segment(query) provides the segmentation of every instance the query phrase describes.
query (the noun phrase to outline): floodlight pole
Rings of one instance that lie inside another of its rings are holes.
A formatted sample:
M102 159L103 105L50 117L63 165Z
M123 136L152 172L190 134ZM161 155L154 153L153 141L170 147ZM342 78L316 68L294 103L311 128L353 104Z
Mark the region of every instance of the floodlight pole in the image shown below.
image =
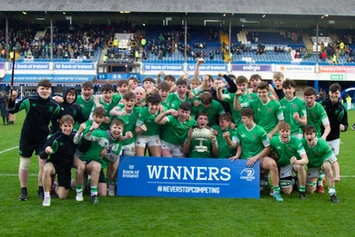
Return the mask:
M50 61L53 62L53 19L51 15L50 18Z
M187 62L187 12L185 15L185 22L184 20L185 25L184 26L185 33L184 37L185 35L184 39L185 43L184 52L184 64L188 63Z
M9 56L9 52L8 48L9 42L9 34L8 29L9 31L8 26L8 17L4 18L6 19L6 30L5 35L6 49L7 49L6 52L6 57L8 60Z
M231 33L232 35L231 31L232 32L231 28L233 15L235 13L232 13L229 21L229 43L228 58L228 62L231 63L230 60L231 44L232 46L231 39Z
M318 64L319 59L318 50L318 44L319 28L319 22L317 19L316 24L316 67Z

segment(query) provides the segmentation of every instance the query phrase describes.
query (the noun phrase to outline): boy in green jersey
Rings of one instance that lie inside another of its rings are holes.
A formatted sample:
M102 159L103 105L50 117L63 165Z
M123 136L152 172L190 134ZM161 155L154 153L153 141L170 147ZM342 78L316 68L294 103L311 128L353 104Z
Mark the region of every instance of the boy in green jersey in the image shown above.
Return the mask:
M128 91L128 81L124 79L121 79L117 81L116 88L117 93L114 93L114 88L112 88L112 97L111 99L114 106L118 104L121 100L123 94L127 91ZM102 88L102 95L95 95L94 98L94 102L96 106L96 107L101 105L101 103L100 98L104 95L103 91L104 91Z
M303 135L300 127L307 125L307 115L304 102L302 100L295 96L296 87L296 83L290 79L286 79L283 83L283 89L285 96L280 102L284 115L284 121L290 124L291 128L291 134L301 139Z
M106 196L107 192L107 186L105 176L103 172L103 168L107 168L108 176L109 181L114 182L115 177L117 174L117 170L122 143L121 143L120 139L123 129L123 121L115 118L112 123L108 132L97 128L96 124L94 124L89 128L87 128L85 123L81 124L76 136L74 139L77 143L78 137L84 136L88 140L93 141L88 151L80 155L80 159L85 165L85 171L90 177L91 192L90 201L95 204L99 204L97 196ZM126 134L127 138L129 138L130 134ZM85 175L76 173L78 175ZM82 191L81 196L82 198Z
M212 130L207 128L208 122L208 115L206 112L200 111L197 118L197 127L189 130L187 136L187 138L184 144L183 149L184 154L188 154L189 157L194 158L207 158L216 157L218 154L218 146L215 135Z
M232 117L230 113L225 113L219 116L219 125L216 125L212 126L212 130L213 129L215 134L216 134L218 146L218 153L217 158L231 158L231 157L236 155L237 139L238 141L237 133L236 129L232 129L231 127L232 121Z
M122 154L126 156L136 156L136 151L135 147L136 135L135 128L140 109L140 107L135 106L136 102L136 95L131 91L127 91L129 92L124 93L121 101L124 104L119 104L110 111L110 115L116 117L120 118L124 123L123 137L128 132L132 132L132 138L123 141Z
M162 157L184 157L184 153L182 151L182 146L186 138L188 132L190 128L196 125L196 120L190 117L190 111L191 107L190 103L184 102L180 106L178 111L171 109L160 114L155 118L155 122L159 124L166 124L165 129L161 132L160 136L162 144Z
M167 96L166 103L166 104L170 110L171 109L178 110L180 105L184 102L191 102L191 99L189 99L187 87L187 82L183 79L178 79L176 83L176 92L172 93L171 93Z
M145 156L145 149L147 145L149 150L149 151L152 156L161 157L161 142L159 137L160 129L160 124L155 122L155 118L162 112L162 108L160 102L161 102L161 98L159 94L153 93L148 96L147 99L148 107L145 107L140 110L136 124L135 130L137 135L136 142L136 156Z
M191 110L191 112L192 116L197 118L198 113L201 111L207 113L209 122L208 125L210 127L217 124L218 122L218 117L225 112L222 105L218 102L215 100L213 100L212 94L208 92L205 92L199 95L199 96L201 103L197 106L193 106Z
M279 179L279 173L277 165L275 161L271 158L267 156L270 152L270 141L264 129L256 124L255 125L254 118L254 111L249 108L244 108L241 112L241 118L243 125L238 127L237 132L238 137L238 141L237 154L230 159L233 161L239 159L247 159L247 166L252 167L259 159L260 163L260 168L266 170L270 171L273 188L273 196L276 201L283 201L283 200L280 194Z
M93 83L90 81L86 81L82 83L81 89L81 93L78 97L76 101L76 103L80 105L82 114L85 119L88 120L91 112L94 105L93 92ZM78 128L80 125L79 123Z
M99 104L105 109L106 113L105 119L101 125L101 128L104 130L108 130L110 125L111 120L112 118L109 113L112 109L114 107L114 103L112 99L114 89L112 85L108 83L107 83L102 86L102 95L99 100ZM96 107L98 106L94 106L93 109ZM91 118L92 118L91 114L90 117Z
M257 92L257 87L262 81L262 79L260 75L258 74L254 74L250 76L249 85L250 83L250 91L249 89L248 93L256 94ZM275 91L272 86L273 85L268 84L270 94L269 92L269 98L273 100L278 98L278 97Z
M290 194L293 190L294 182L292 176L294 170L297 174L299 187L300 197L302 200L306 199L305 189L306 179L306 173L305 166L308 162L308 158L303 146L300 140L296 137L290 135L290 126L287 122L282 122L279 126L279 136L274 136L271 141L271 145L272 155L276 160L278 164L280 176L280 183L281 189L284 194Z
M93 114L92 116L93 120L89 120L84 123L79 127L80 133L76 134L74 142L75 144L79 144L74 159L73 165L76 170L76 194L77 192L76 199L78 201L83 201L83 197L82 194L83 190L84 174L86 167L86 165L81 161L80 157L85 153L89 151L92 145L92 141L87 139L83 135L92 131L99 128L102 122L104 121L106 112L103 107L97 107L93 109Z
M312 87L306 87L304 93L304 98L306 103L307 121L307 125L313 125L316 129L316 133L317 137L322 137L325 141L330 131L330 125L327 113L321 104L316 102L316 92L314 88ZM321 133L322 131L322 125L324 128L323 134Z
M238 111L245 107L251 107L255 112L255 123L264 128L268 135L268 138L271 139L278 130L278 125L284 120L283 112L281 108L280 103L275 100L270 100L269 95L268 97L269 91L269 85L266 81L261 81L257 86L258 99L253 100L240 104L239 99L235 99L234 109ZM240 96L236 93L236 98Z
M304 96L306 105L307 117L307 124L309 125L313 125L316 129L316 133L317 137L322 137L325 141L327 137L331 130L330 124L327 113L321 104L316 102L316 92L314 88L312 87L306 87L304 92ZM323 185L323 181L325 177L325 175L321 170L320 173L317 183L317 191L322 194L324 194L325 193ZM323 135L322 132L322 125L323 127Z
M120 154L122 153L121 148L122 150L122 141L128 140L133 137L131 131L126 132L124 136L122 135L124 130L124 123L121 119L115 118L111 121L110 130L106 130L109 144L101 153L104 160L108 162L106 174L108 181L108 196L114 196L116 192L115 191L117 176L117 172L120 159ZM107 186L103 185L102 193L106 193ZM97 138L93 137L92 139L98 141L103 138ZM100 194L100 189L99 192Z
M322 170L326 174L327 180L329 187L329 192L330 198L333 203L339 203L340 201L336 195L335 184L340 181L340 170L338 162L336 157L331 147L326 141L321 138L317 138L316 133L315 127L311 125L307 125L304 129L304 138L302 141L304 147L307 153L309 161L308 165L307 178L307 192L311 193L315 192L317 187L316 183L319 175L319 171Z
M164 111L169 110L168 105L166 101L170 91L170 85L166 82L161 82L158 86L157 88L159 92L159 96L160 94L162 100L161 102L162 107L163 105Z
M256 94L249 94L247 90L248 84L248 80L246 77L242 76L238 76L236 79L237 90L235 93L231 93L223 94L222 90L223 91L224 87L218 87L217 92L217 97L218 99L229 103L232 113L232 117L233 121L237 126L241 126L242 124L240 116L240 111L235 110L233 105L234 105L236 99L238 99L240 104L243 104L249 101L257 98Z

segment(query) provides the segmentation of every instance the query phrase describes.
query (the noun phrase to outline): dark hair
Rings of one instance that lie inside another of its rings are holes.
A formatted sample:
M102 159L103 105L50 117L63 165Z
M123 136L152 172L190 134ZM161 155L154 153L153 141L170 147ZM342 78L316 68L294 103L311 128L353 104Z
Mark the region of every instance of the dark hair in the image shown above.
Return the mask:
M52 85L49 79L41 79L38 83L38 87L42 86L45 87L51 88L52 86Z
M316 133L316 130L314 126L312 125L306 125L303 129L304 133Z
M204 75L206 76L210 79L207 80L213 82L214 80L212 76L213 75L207 74Z
M250 81L254 79L257 79L262 80L262 77L258 74L254 74L250 76Z
M289 79L286 79L283 83L282 87L286 89L287 88L296 88L296 84L293 80Z
M187 86L187 82L183 79L178 79L176 82L176 86L184 85Z
M149 81L153 83L154 84L155 84L155 80L151 77L146 77L143 81L143 83L147 81Z
M179 109L186 111L190 111L191 109L191 104L187 102L182 102L179 107Z
M127 101L132 100L130 99L136 100L136 96L134 92L130 91L126 91L128 92L125 92L122 96L123 99Z
M161 99L162 100L160 95L156 93L153 93L146 97L148 103L154 104L158 104L161 103Z
M339 90L340 91L341 91L341 87L338 83L334 83L330 85L329 90L330 91L334 93L335 92Z
M205 105L208 105L212 103L213 98L211 94L212 93L206 92L205 92L201 94L200 97L201 103Z
M250 118L253 118L254 120L254 110L250 108L243 108L241 111L240 115L243 116Z
M175 77L171 75L166 75L165 77L164 75L164 79L163 77L164 81L170 80L174 82L176 81Z
M82 88L87 89L93 89L93 87L94 87L92 82L90 81L86 81L82 83Z
M120 86L124 85L128 86L128 81L124 79L121 79L117 81L117 87L122 87Z
M102 87L102 92L107 91L114 91L114 89L113 85L109 83L105 83Z
M304 96L310 96L315 95L316 97L316 91L313 87L309 87L309 86L305 88L304 92Z
M70 115L63 115L60 119L59 121L60 125L61 125L67 122L68 123L73 124L75 123L74 118Z

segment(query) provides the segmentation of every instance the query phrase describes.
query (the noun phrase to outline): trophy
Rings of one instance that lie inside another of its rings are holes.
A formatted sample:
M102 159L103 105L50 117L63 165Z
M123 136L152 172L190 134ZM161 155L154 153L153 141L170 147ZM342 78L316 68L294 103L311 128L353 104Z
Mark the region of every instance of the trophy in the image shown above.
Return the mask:
M208 152L209 150L209 148L208 147L203 145L203 141L210 140L212 140L211 139L213 135L212 131L209 129L205 128L199 129L201 128L194 128L192 132L191 139L196 140L200 142L199 145L194 146L194 150L198 152Z

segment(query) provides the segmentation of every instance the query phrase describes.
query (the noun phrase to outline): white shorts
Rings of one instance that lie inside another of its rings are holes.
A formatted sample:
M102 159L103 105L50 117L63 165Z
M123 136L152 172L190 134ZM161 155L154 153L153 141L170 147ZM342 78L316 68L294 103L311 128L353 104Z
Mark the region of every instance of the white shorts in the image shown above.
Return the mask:
M290 164L289 165L282 167L278 168L281 170L279 170L280 180L284 178L289 177L293 175L293 171L297 171L295 167L293 166L295 165Z
M146 144L148 147L155 146L161 146L161 142L159 136L160 135L149 136L139 135L141 136L137 136L135 145L138 147L146 147Z
M307 173L307 178L318 178L319 176L319 171L324 169L320 168L322 167L311 167L313 168L308 168ZM334 155L326 159L323 163L328 162L332 164L337 161L336 155L335 157Z
M184 153L182 151L182 145L176 145L168 143L164 141L160 142L162 143L161 148L162 150L166 149L170 151L171 155L174 157L180 157L184 156Z
M339 153L340 147L340 139L334 139L336 140L327 141L327 142L330 146L335 154L336 155L340 154Z
M135 142L132 142L132 143L122 146L121 153L121 155L134 156L135 156L136 152L135 147Z

